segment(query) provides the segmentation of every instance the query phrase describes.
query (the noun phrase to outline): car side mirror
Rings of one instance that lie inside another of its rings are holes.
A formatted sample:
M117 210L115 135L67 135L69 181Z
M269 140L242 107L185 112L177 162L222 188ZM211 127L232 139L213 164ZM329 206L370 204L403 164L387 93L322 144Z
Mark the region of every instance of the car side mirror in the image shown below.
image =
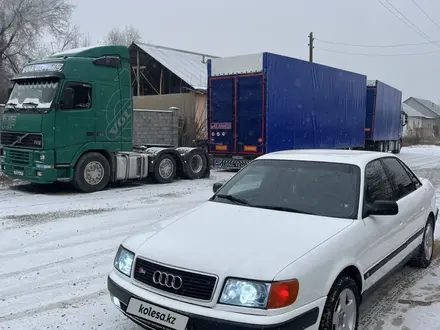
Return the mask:
M218 183L214 183L213 186L213 192L216 193L223 185L223 183L222 183L216 182Z
M373 202L373 204L367 205L367 216L372 215L381 215L386 216L397 215L399 210L398 209L398 204L394 201L376 200L378 201Z
M63 90L63 96L61 106L62 109L73 109L74 107L74 100L75 92L73 88L70 88L68 87Z

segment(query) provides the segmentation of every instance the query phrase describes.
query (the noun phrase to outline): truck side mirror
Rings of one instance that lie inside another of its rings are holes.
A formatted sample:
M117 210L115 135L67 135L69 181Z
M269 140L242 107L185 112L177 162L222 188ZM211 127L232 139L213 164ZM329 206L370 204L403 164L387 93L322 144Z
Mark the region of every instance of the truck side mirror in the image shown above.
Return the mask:
M74 107L74 100L75 92L73 88L68 87L63 90L63 95L61 103L61 109L73 109Z

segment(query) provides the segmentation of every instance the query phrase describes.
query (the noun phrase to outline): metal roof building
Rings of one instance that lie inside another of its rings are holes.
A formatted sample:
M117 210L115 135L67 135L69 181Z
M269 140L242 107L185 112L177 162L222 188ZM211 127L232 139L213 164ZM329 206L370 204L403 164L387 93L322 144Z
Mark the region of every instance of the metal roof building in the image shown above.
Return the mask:
M412 97L411 97L404 101L404 103L423 115L427 117L436 118L440 118L440 106L431 101L423 99Z
M434 118L435 117L429 116L427 116L416 110L410 106L404 103L402 104L403 110L403 112L409 117L416 117L430 119Z
M180 93L191 91L205 92L207 88L207 70L206 63L209 58L217 58L217 56L150 44L135 42L130 47L130 52L133 75L134 95L156 95Z

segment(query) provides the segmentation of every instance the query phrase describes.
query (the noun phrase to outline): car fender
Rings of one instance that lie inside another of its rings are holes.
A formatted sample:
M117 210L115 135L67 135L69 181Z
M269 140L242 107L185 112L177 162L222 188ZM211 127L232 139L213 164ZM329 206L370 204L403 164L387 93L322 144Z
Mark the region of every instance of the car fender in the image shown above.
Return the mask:
M431 181L425 178L420 178L425 195L427 203L425 206L427 207L426 216L427 219L431 211L434 215L435 221L437 221L438 210L436 196L436 192L435 188L432 184Z
M348 267L353 266L358 270L361 284L360 292L362 292L362 288L364 284L362 267L356 259L355 254L341 255L340 249L347 251L356 251L355 247L349 246L357 242L351 242L345 245L337 244L336 240L343 240L343 237L334 237L311 251L289 265L277 274L273 281L279 281L297 278L299 282L300 293L295 306L299 307L321 298L327 296L333 284L340 274Z

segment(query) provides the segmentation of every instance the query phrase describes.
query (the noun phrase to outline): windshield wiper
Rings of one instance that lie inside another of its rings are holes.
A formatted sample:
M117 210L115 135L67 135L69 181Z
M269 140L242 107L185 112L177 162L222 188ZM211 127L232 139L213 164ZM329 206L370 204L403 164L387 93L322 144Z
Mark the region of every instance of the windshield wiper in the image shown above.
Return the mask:
M11 109L16 110L16 106L18 105L17 103L9 102L7 103L6 104L5 110L6 109Z
M284 211L289 212L302 214L315 215L314 213L308 212L293 208L280 206L276 206L258 205L252 205L253 207L267 209L273 210Z
M25 105L34 106L32 107L37 108L39 104L34 102L25 102L24 101L23 106Z
M38 105L40 104L33 102L24 102L23 104L23 108L25 106L31 106L33 110L34 109L38 110L39 113L40 111L40 109L38 109Z
M23 105L29 105L37 107L39 104L34 102L24 102Z
M237 197L233 195L227 194L219 194L214 197L222 198L244 205L250 205L249 202L244 199Z

